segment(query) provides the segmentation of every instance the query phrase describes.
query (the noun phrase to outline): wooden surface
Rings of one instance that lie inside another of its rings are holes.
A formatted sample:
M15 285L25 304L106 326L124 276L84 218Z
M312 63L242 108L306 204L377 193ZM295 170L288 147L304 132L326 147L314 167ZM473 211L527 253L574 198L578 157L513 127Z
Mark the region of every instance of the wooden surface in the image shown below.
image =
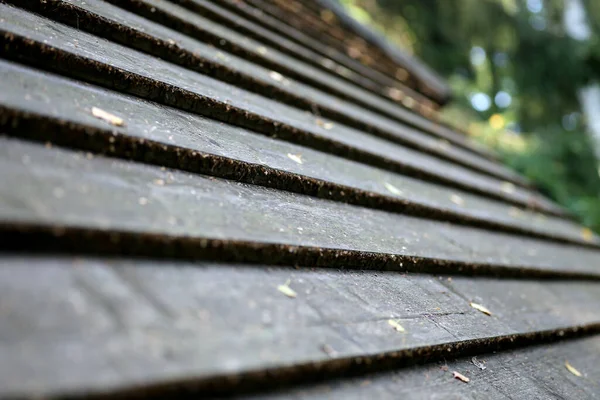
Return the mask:
M87 2L77 0L66 2L61 0L42 3L27 3L36 11L60 20L72 26L90 30L94 33L133 47L137 49L227 82L262 95L311 112L315 110L324 118L350 126L358 130L370 132L387 139L438 157L499 178L526 184L517 174L502 166L459 146L455 146L445 141L424 135L416 130L384 116L364 109L354 104L332 96L303 84L274 74L272 70L255 65L237 57L225 54L209 46L103 2ZM157 45L158 39L163 46Z
M279 72L286 76L319 88L327 92L356 103L362 107L424 130L424 132L444 139L486 156L493 158L493 154L489 149L465 139L465 137L439 125L410 113L395 105L351 83L342 80L310 65L289 56L261 42L255 41L225 26L217 24L168 1L150 0L115 1L118 6L134 11L147 18L186 34L200 41L206 42L229 53L248 59L256 63Z
M471 356L456 360L449 358L445 361L421 366L413 366L390 373L364 376L359 378L320 383L270 395L263 393L246 397L235 397L241 399L256 398L273 400L278 399L362 399L367 398L420 400L424 399L441 400L461 400L466 399L499 400L517 399L522 400L557 399L596 399L600 397L600 374L597 367L597 362L600 355L600 338L595 337L548 346L541 346L498 353L479 354L475 356L478 363L483 363L485 371L475 365ZM468 384L453 378L453 371L461 372L471 380ZM567 361L584 375L580 377L574 375L564 366Z
M376 94L375 77L395 65L390 56L379 71L358 68L350 75L311 64L293 48L318 58L313 43L275 41L273 26L263 29L242 14L221 14L215 3L193 0L200 12L228 28L166 0L109 0L121 9L100 0L9 1L30 11L0 3L0 284L0 398L201 398L230 395L242 398L593 398L598 395L600 318L600 253L598 236L569 219L566 212L528 187L525 181L457 134ZM318 14L308 10L297 18L311 25ZM452 378L453 370L472 378L468 384ZM473 355L485 363L485 371L472 363ZM565 367L566 361L583 374L579 377Z
M91 394L159 394L232 392L286 383L300 383L317 375L323 378L336 376L340 371L365 372L423 360L435 353L454 355L495 350L499 343L527 343L534 340L568 337L576 333L568 327L577 326L580 333L600 330L596 306L600 297L600 285L582 282L540 284L535 281L522 281L437 277L391 273L315 271L203 263L187 264L121 260L4 256L0 273L0 296L3 306L0 316L1 394L52 395L68 393ZM471 300L485 305L494 313L490 317L470 307ZM288 298L277 287L288 281L297 298ZM584 371L597 372L590 360L577 365L577 358L570 360ZM393 318L406 330L399 333L387 322Z
M584 238L582 228L573 222L516 208L457 190L451 192L442 187L273 139L185 112L105 90L0 61L0 119L5 130L13 135L90 151L99 151L123 158L223 177L343 202L396 212L478 226L596 247L600 241L594 236ZM127 122L124 127L114 127L90 114L93 107L116 113ZM203 162L191 162L193 151L203 155ZM289 155L300 157L301 164Z
M0 148L1 173L0 178L1 201L0 218L4 223L5 246L16 246L22 238L11 233L36 234L43 231L50 236L28 244L44 250L59 248L92 252L113 251L146 256L173 256L189 258L220 257L241 261L272 263L294 263L319 266L398 270L463 272L500 275L586 277L599 278L600 251L423 219L388 213L251 185L127 162L93 157L89 158L84 154L4 139ZM80 230L96 236L94 241L79 234Z
M77 35L70 28L3 6L7 19L0 25L13 32L4 36L5 44L3 48L6 56L41 66L51 63L52 67L63 73L201 114L216 118L257 131L373 165L431 180L523 206L534 206L554 214L565 214L559 207L523 188L516 188L510 191L504 190L504 182L438 159L371 136L359 131L337 124L330 127L322 126L314 116L179 67L81 33ZM28 51L19 51L20 46L26 46ZM59 63L53 63L56 58L65 59ZM88 74L92 66L95 74Z

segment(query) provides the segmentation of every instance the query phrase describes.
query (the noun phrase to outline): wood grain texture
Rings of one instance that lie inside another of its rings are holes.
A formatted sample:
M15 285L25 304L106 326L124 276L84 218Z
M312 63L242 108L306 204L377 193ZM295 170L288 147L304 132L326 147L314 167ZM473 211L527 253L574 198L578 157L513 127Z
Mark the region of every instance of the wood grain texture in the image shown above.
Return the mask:
M81 0L34 2L13 0L18 4L57 20L166 60L289 105L319 114L315 119L321 118L329 124L340 123L384 138L480 172L526 185L526 181L504 166L477 155L463 148L430 136L391 119L301 83L287 78L271 70L222 52L179 33L101 1L87 2Z
M168 1L154 0L133 0L124 2L113 2L117 5L134 11L148 18L159 22L201 40L206 40L206 34L208 30L215 36L224 39L226 43L215 43L214 45L234 54L241 54L238 46L245 49L251 53L255 53L257 48L261 50L257 62L279 63L274 67L269 67L305 83L309 79L327 92L334 93L355 102L368 109L385 115L389 118L414 126L430 134L444 139L487 157L495 157L490 149L473 142L468 141L465 137L447 128L405 110L395 104L358 87L351 82L346 82L323 72L333 70L326 58L320 61L326 67L326 71L320 70L282 52L262 41L255 41L229 27L245 21L228 13L222 16L229 19L229 23L225 25L217 25L209 19L205 18L198 14L192 13ZM186 3L201 8L208 5L207 1L200 3ZM275 34L272 41L282 42L282 38ZM220 10L215 4L210 5L212 10ZM247 49L247 43L253 44Z
M12 135L159 165L222 177L368 207L453 222L590 246L598 246L598 237L583 238L581 226L572 222L515 208L463 192L442 187L273 139L196 115L70 80L0 60L0 127ZM126 122L121 128L93 116L91 111L95 107L116 114ZM205 163L191 163L192 152L205 155ZM300 157L301 165L289 156Z
M461 400L465 399L502 400L518 399L527 400L550 399L596 399L600 397L600 372L597 361L600 356L600 337L596 336L591 338L559 343L548 346L536 346L529 348L491 354L478 354L477 361L483 363L486 369L482 370L473 364L472 357L455 360L449 357L446 361L419 366L413 366L390 373L365 376L358 378L317 384L271 394L263 393L259 395L237 398L242 399L256 398L273 400L278 399L362 399L366 398L424 400ZM469 378L470 382L466 384L453 378L452 371L459 371ZM565 366L566 361L576 366L583 376L578 377L569 372Z
M61 249L71 251L112 252L160 257L207 258L251 262L301 264L320 266L460 273L552 277L583 277L594 279L599 277L600 251L527 238L363 208L256 186L111 159L96 158L88 155L3 138L0 148L1 175L0 218L3 222L4 246L35 247L46 250ZM25 240L28 234L37 240L29 242Z
M401 86L400 82L374 68L370 68L331 47L322 42L317 42L288 24L286 30L271 19L257 16L261 23L252 22L246 15L235 14L222 7L216 2L210 2L202 0L174 0L178 3L193 10L210 19L222 24L235 27L236 31L249 36L257 40L262 41L275 48L292 56L311 63L316 66L322 67L322 58L330 60L354 73L372 80L381 88L380 93L385 93L386 88ZM291 40L290 35L295 36L295 40Z
M576 281L571 283L455 278L364 272L332 272L203 263L186 264L144 261L4 256L0 273L0 299L3 306L0 316L1 395L39 396L104 394L122 396L194 395L242 390L268 385L272 390L280 383L297 383L309 378L335 376L341 371L369 372L427 359L431 354L452 356L475 350L495 350L551 337L572 336L574 326L582 332L599 330L597 309L600 299L600 285ZM490 317L468 306L471 300L486 304L494 314ZM298 296L292 300L276 289L287 281ZM396 332L387 321L392 318L403 325L405 333ZM585 372L591 364L570 360Z
M52 69L87 80L170 105L246 127L262 133L292 141L380 167L417 175L509 202L529 206L533 205L551 213L564 214L563 210L549 201L523 188L517 188L509 193L503 189L503 182L421 153L417 153L408 149L337 124L328 129L317 122L314 117L300 111L182 68L80 32L74 31L70 28L10 7L2 6L9 17L0 25L11 32L3 35L4 44L3 51L4 56Z

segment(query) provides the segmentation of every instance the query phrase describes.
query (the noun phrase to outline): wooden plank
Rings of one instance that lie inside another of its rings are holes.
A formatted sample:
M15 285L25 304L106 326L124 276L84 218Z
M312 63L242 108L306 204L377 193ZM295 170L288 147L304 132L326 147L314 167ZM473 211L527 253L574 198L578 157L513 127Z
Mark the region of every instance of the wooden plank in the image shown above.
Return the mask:
M412 363L460 356L472 352L486 352L600 331L597 312L600 301L600 284L579 282L571 283L454 278L452 282L423 275L406 276L392 273L314 271L203 263L188 264L144 261L3 256L0 272L0 296L3 306L0 316L0 396L38 397L108 395L118 398L190 395L194 396L243 391L305 381L395 368ZM485 315L468 304L476 300L490 307L492 316ZM277 288L288 281L297 297L289 298ZM406 330L400 333L388 323L391 318ZM513 298L521 299L516 310Z
M2 34L3 45L1 50L4 57L13 58L130 93L255 130L261 133L281 138L369 164L408 174L425 177L429 180L460 188L515 204L531 206L558 215L564 215L564 210L524 189L516 188L507 191L503 182L476 173L424 154L416 153L404 148L341 125L325 126L312 116L292 108L193 72L89 35L74 30L70 28L11 7L2 6L9 18L0 24L11 33ZM56 56L64 60L57 63Z
M516 233L597 247L600 241L597 236L584 237L582 228L575 223L554 217L548 217L493 201L395 174L270 138L182 111L88 85L0 60L0 130L7 134L133 160L231 179L372 208ZM116 127L93 116L91 112L93 107L115 113L126 122L124 126ZM193 151L205 155L203 163L191 163Z
M47 149L40 145L5 138L0 147L0 211L2 246L9 249L20 248L31 250L116 253L156 257L201 258L277 264L293 264L332 267L408 271L489 274L500 276L530 276L599 279L600 254L597 250L527 238L363 208L261 187L117 160L97 158L66 150ZM203 155L195 156L199 163Z
M600 337L594 337L492 354L479 354L475 356L478 363L483 363L483 370L474 364L473 357L467 357L455 360L450 357L446 358L447 362L441 362L407 368L387 373L370 375L352 379L308 385L271 394L263 393L254 396L236 397L240 399L256 398L272 400L279 399L362 399L366 398L389 399L478 399L501 400L518 398L524 400L551 399L597 399L599 395L600 371L597 360L600 356ZM470 378L470 382L466 384L452 377L455 370ZM566 361L573 365L584 375L578 378L565 367Z
M468 141L464 136L426 119L421 118L354 85L348 83L322 71L263 44L252 40L224 26L216 24L211 21L167 1L147 0L127 0L115 2L116 5L135 12L147 18L160 23L233 54L240 56L279 72L289 77L316 87L324 91L354 102L370 110L384 114L388 117L409 124L435 136L444 139L490 158L495 158L494 154L488 149L473 142Z
M359 74L378 82L381 88L380 92L385 93L390 88L396 88L401 90L415 102L422 102L429 107L434 107L433 103L421 95L404 86L401 82L373 68L365 65L321 41L316 40L290 25L292 21L288 19L287 24L261 13L251 12L259 10L246 4L237 3L238 7L229 1L208 2L203 0L174 0L178 3L200 13L203 16L223 24L228 24L232 21L240 21L236 26L236 30L250 36L292 56L296 56L297 52L281 42L282 37L298 46L312 53L310 59L306 60L316 66L322 67L321 58L325 57ZM237 11L243 11L236 15L230 12L231 8ZM277 36L279 40L271 40Z
M347 102L278 75L273 75L273 71L254 65L234 56L226 56L215 49L168 29L103 2L86 2L82 0L74 0L75 6L62 0L40 3L23 2L32 10L75 27L81 27L92 33L148 53L153 55L257 93L311 111L317 109L322 116L363 131L372 132L382 137L435 156L499 178L525 183L522 178L502 165L483 158L463 149L422 134L418 131ZM178 43L174 51L173 42Z

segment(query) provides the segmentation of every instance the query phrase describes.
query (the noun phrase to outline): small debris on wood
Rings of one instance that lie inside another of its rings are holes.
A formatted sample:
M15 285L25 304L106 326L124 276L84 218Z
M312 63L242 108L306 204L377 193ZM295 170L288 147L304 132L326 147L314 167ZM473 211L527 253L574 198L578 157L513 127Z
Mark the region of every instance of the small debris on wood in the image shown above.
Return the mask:
M444 365L440 367L441 370L445 372L447 372L449 369L448 365Z
M504 181L501 186L501 190L506 193L511 194L515 192L516 188L514 184L510 182Z
M114 126L124 126L124 123L125 124L123 119L112 114L101 109L96 107L92 107L92 115L97 118L102 119Z
M337 356L337 351L327 344L325 344L321 346L321 350L330 357L335 357L336 354Z
M493 315L492 314L490 310L489 310L485 307L479 304L471 302L470 305L473 308L489 316Z
M482 361L481 363L477 358L478 357L472 357L471 362L477 367L481 370L483 370L487 369L487 368Z
M298 155L289 153L288 152L287 157L299 164L303 164L302 156L300 155Z
M465 204L465 202L463 198L455 194L452 194L450 198L451 201L455 204L460 206L464 206Z
M143 206L147 204L148 204L148 199L144 197L140 197L138 200L138 203Z
M404 327L396 320L393 319L389 319L387 323L391 326L397 331L402 333L406 332Z
M267 48L266 48L262 46L261 46L256 49L259 54L263 55L267 54Z
M317 118L316 120L316 124L321 127L322 127L327 130L333 129L334 125L332 122L325 121L321 119Z
M283 285L279 285L277 288L279 291L288 297L292 298L296 298L297 294L294 290L289 287L289 283L290 285L291 281L289 278Z
M165 185L165 181L162 179L156 179L152 182L155 182L153 183L159 186L163 186Z
M517 217L521 216L522 212L519 208L515 207L510 207L509 211L509 215L512 217L517 218Z
M393 100L400 101L405 97L404 93L400 90L399 89L390 87L389 89L388 87L388 94Z
M583 228L581 231L581 233L582 237L585 241L590 242L593 240L594 234L589 228Z
M567 361L565 361L565 366L569 372L578 377L582 377L582 374L576 369Z
M390 183L384 182L384 185L387 190L393 194L398 195L403 195L403 192L399 189Z
M466 383L469 383L470 381L470 379L462 374L456 371L453 371L453 376L454 378Z
M275 71L271 71L269 74L270 78L276 81L280 82L285 78L281 74Z

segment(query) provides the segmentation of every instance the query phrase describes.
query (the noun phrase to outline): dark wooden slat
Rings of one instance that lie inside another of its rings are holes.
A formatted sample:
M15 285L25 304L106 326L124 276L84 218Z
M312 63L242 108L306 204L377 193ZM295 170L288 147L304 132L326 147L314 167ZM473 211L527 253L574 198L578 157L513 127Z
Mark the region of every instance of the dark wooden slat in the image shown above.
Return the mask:
M414 57L407 54L399 50L398 47L390 43L383 35L372 30L348 15L347 11L337 0L315 0L320 6L334 12L345 29L349 30L368 41L370 45L379 48L396 63L403 66L422 83L421 90L426 93L437 94L440 103L445 103L450 99L451 95L450 89L447 84L441 77L426 65Z
M422 133L352 104L294 81L281 77L278 81L273 78L273 71L254 65L234 56L225 55L214 49L180 34L103 2L95 2L75 1L77 7L62 0L41 2L20 2L35 11L57 20L148 53L202 73L206 73L212 76L248 90L279 100L296 107L300 104L302 108L310 111L316 109L325 117L360 130L374 132L378 135L435 156L499 178L526 183L516 173L499 164L477 156L470 152L422 134ZM176 50L172 44L174 40L177 44Z
M243 11L248 7L244 2L245 7L239 3L240 7L235 7L229 0L208 2L203 0L174 0L175 2L190 8L208 18L227 25L232 21L237 21L236 30L252 37L293 56L297 54L295 48L291 49L287 42L289 40L304 49L308 49L312 56L305 61L312 61L313 65L322 67L322 63L318 60L322 57L328 58L361 75L371 78L380 84L382 93L391 88L397 88L401 90L415 102L421 102L432 108L434 104L423 96L414 92L395 79L388 76L377 70L364 65L358 61L324 43L322 39L318 41L291 26L289 22L285 24L263 13L252 13L256 8L250 7L247 13ZM237 14L245 19L241 20L222 6L227 6L230 11L232 4L234 9L242 12ZM270 40L274 35L280 36L278 41ZM281 37L286 39L286 43L281 43Z
M447 362L435 363L403 369L389 373L365 376L344 381L326 382L271 394L262 393L258 395L237 398L284 399L357 399L371 398L384 399L477 399L500 400L512 399L527 400L550 399L595 399L599 398L600 380L600 371L597 361L600 357L600 337L595 337L492 354L481 354L477 356L477 362L484 362L485 371L473 364L472 356L456 360L448 357ZM467 385L453 378L452 371L458 371L471 379ZM567 361L585 376L578 377L569 372L565 366Z
M201 114L207 115L269 135L275 136L377 166L423 177L431 180L516 204L536 207L555 214L564 215L564 211L557 206L519 187L511 193L504 192L502 182L450 164L427 155L416 153L338 124L331 127L322 126L310 115L212 79L88 35L56 23L10 7L3 7L3 11L12 16L1 24L12 32L1 35L4 42L1 50L4 57L15 58L39 66L58 70L62 73L81 78Z
M486 200L462 191L449 191L445 188L402 176L266 137L195 115L103 89L93 87L50 74L35 71L19 65L0 61L0 131L17 136L130 159L227 178L363 206L516 233L593 246L599 246L599 237L583 238L581 227L572 222L512 208L502 203ZM126 121L125 127L115 127L90 115L93 106L117 114ZM207 155L202 163L190 163L192 151ZM289 155L299 155L302 165L292 159Z
M56 149L47 149L39 145L4 139L0 148L0 215L3 247L36 250L119 253L161 257L198 258L279 264L283 263L319 266L505 275L599 279L600 252L584 248L515 236L373 210L245 184L110 159L88 159L85 154ZM197 154L197 163L204 157Z
M452 282L421 275L378 274L362 272L313 272L305 270L253 268L236 265L163 263L146 261L16 257L3 256L0 272L0 296L3 306L0 316L0 396L14 395L48 397L58 394L113 394L119 397L192 395L260 388L274 389L277 385L314 378L334 377L345 372L358 373L388 369L414 362L458 356L470 352L491 351L599 330L597 310L600 300L600 285L592 283L481 280L455 277ZM493 316L487 316L469 306L471 300L490 306ZM288 298L276 288L288 281L297 298ZM397 332L387 321L392 318L402 325L406 332Z
M319 88L324 91L352 101L371 110L416 127L444 139L490 158L495 158L494 154L487 148L467 140L464 136L426 119L421 118L354 85L343 81L337 78L261 43L254 41L239 33L224 26L216 24L211 21L167 1L147 0L127 0L114 3L174 29L187 34L201 41L205 41L216 47L266 66L287 76Z

